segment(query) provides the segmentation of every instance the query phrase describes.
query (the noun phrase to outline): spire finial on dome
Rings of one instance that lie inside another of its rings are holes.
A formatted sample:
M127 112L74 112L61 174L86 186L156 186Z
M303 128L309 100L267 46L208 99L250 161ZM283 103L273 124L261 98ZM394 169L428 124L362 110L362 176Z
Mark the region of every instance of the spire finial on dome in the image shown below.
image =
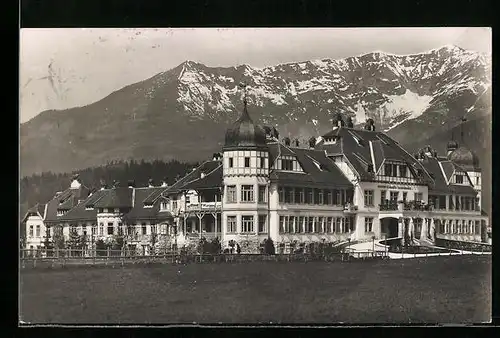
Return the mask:
M465 121L466 123L467 119L464 115L461 119L460 131L461 135L461 140L460 138L461 144L464 144L464 137L463 126Z
M243 92L243 97L244 109L246 112L247 102L247 86L248 86L246 82L243 82L239 84L239 87L242 88Z

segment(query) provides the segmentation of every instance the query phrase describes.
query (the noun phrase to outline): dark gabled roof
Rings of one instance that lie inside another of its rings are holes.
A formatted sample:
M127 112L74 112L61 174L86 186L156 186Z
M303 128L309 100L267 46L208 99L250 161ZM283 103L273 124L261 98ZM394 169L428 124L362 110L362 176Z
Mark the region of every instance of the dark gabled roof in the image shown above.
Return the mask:
M109 189L105 195L95 203L94 208L127 208L132 207L132 188L126 187L118 187Z
M160 194L167 188L163 187L161 188L157 187L146 187L142 188L134 188L134 205L130 211L123 218L128 222L134 222L142 220L158 220L160 221L171 218L172 216L170 212L159 212L160 208L160 200L150 201L153 194L155 195ZM154 204L150 207L145 207L145 204L150 204L150 203Z
M44 219L45 213L45 204L41 204L37 203L36 205L28 209L28 210L22 220L22 222L26 222L27 218L32 215L38 215L43 219Z
M83 200L87 198L90 192L88 188L82 185L80 188L76 189L69 188L57 195L47 203L46 213L45 217L45 221L49 223L52 222L56 222L63 216L57 216L57 210L69 210L78 204L79 200Z
M217 168L210 172L205 174L203 178L200 177L194 180L187 183L180 188L183 190L200 190L217 189L222 186L223 176L223 172L222 163L217 167Z
M416 169L423 169L422 165L412 155L408 154L400 144L383 133L382 132L363 130L341 127L331 131L323 136L323 139L334 136L338 141L334 144L325 144L324 140L320 141L315 148L326 151L327 155L332 155L343 154L357 172L361 179L373 179L374 174L368 172L368 166L362 160L366 161L373 165L374 172L377 172L380 167L385 160L401 161ZM425 178L421 179L422 183L425 183L431 179L424 169ZM373 159L372 156L371 147L373 150Z
M457 185L449 184L447 183L453 172L451 172L450 176L446 177L443 174L443 170L441 170L440 163L439 159L434 157L426 157L422 162L423 165L427 172L431 174L432 182L429 187L429 194L447 194L451 193L465 195L477 195L477 193L472 186ZM449 172L449 168L454 168L455 164L448 161L444 161L447 162L443 169L446 167ZM448 175L446 172L445 170L445 174Z
M221 162L216 160L211 160L203 163L199 166L190 172L167 189L162 195L166 195L174 193L178 193L180 191L184 190L184 186L188 183L196 180L201 178L201 173L207 174L213 171L222 164ZM219 187L220 185L223 183L219 183Z
M152 204L160 197L162 193L168 189L168 187L147 187L143 188L137 188L135 191L142 190L149 192L149 195L141 201L141 203L148 204Z
M289 147L284 145L279 142L270 142L272 143L268 143L269 156L269 160L270 166L274 163L277 158L282 155L285 156L295 156L294 152L291 150L296 148Z
M290 172L274 170L270 173L270 179L280 184L284 184L300 186L317 187L352 187L352 184L326 155L324 151L301 148L288 148L291 156L295 156L299 162L304 172ZM319 168L315 163L319 164Z
M446 176L446 181L448 182L451 178L455 170L455 165L451 162L447 160L445 161L441 161L441 165Z
M110 191L110 189L106 189L104 190L99 190L90 195L88 198L82 201L77 205L66 213L58 218L59 221L67 222L76 221L96 221L97 215L97 210L94 208L90 210L86 210L87 206L92 207Z

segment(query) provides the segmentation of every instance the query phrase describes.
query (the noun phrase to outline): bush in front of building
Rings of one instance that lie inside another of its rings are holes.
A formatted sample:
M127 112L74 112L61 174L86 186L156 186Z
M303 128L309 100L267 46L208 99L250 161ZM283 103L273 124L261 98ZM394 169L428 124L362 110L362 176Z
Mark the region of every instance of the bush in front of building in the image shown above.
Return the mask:
M96 256L107 256L107 251L108 247L106 243L103 239L98 239L95 243Z
M263 248L264 254L270 255L274 255L275 253L275 248L273 240L270 238L268 238L264 240L264 246Z

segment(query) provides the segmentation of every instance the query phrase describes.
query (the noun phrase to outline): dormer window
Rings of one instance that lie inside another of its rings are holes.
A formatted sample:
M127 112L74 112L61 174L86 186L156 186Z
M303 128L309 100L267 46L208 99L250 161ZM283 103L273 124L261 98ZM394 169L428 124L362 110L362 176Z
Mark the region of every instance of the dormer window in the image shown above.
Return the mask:
M455 176L455 180L457 184L463 184L464 182L463 175L459 174L458 174Z
M168 201L162 201L160 205L160 209L161 211L165 211L169 210L169 205Z
M292 171L293 169L293 160L289 159L282 159L281 162L281 169L283 170L287 170Z
M64 214L64 210L57 210L57 216L62 216Z
M250 166L250 157L245 157L244 160L244 164L245 168L249 168Z
M229 161L229 168L233 168L234 163L233 162L233 158L232 157L228 159Z
M144 203L144 208L152 208L153 206L153 204L151 203Z
M85 210L94 210L94 209L93 205L86 205Z

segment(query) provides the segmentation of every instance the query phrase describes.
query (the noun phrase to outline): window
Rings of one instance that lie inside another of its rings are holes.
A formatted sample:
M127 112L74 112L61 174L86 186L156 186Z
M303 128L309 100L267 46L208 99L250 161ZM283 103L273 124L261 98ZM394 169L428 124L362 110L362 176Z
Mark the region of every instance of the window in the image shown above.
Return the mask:
M417 201L422 201L423 199L423 193L416 193L418 192L414 193L414 200Z
M365 217L365 232L372 232L373 221L373 217Z
M119 224L118 222L118 234L119 236L123 236L123 229L121 221Z
M341 229L341 225L342 217L341 219L340 217L335 219L335 231L336 233L340 233Z
M29 228L29 237L33 237L34 235L34 227L31 225Z
M456 183L459 184L463 184L463 175L458 175L457 173L456 178Z
M290 233L292 231L293 223L293 219L290 219L292 218L288 216L284 216L284 232L286 233Z
M46 237L49 238L50 238L51 234L50 232L50 228L46 228Z
M393 203L397 203L399 195L399 192L397 191L391 191L390 194L390 201Z
M285 194L284 198L284 202L287 203L294 203L294 193L293 188L287 187L285 187L284 190L285 190L284 194Z
M364 203L365 207L373 206L374 204L373 198L374 192L373 190L365 190L364 193Z
M283 170L287 170L292 171L293 169L293 160L289 159L282 159L281 162L282 166L281 169Z
M380 193L380 203L383 204L385 203L386 199L386 192L385 190L381 190Z
M445 210L446 208L446 196L442 195L439 195L437 199L437 205L436 207L441 210Z
M113 223L109 222L107 228L107 234L109 235L113 235L114 231L114 228Z
M147 228L146 223L142 222L144 223L141 223L142 233L142 235L146 235L147 233Z
M260 157L260 168L265 168L265 159L264 157Z
M325 233L324 218L325 217L318 217L318 222L316 228L316 232Z
M254 231L254 216L250 215L246 215L242 216L242 232L245 233L250 233Z
M313 189L307 188L306 201L307 204L314 204L313 191Z
M233 160L233 159L231 156L229 159L229 168L233 168L233 163L234 165Z
M329 205L333 205L333 198L332 193L333 192L329 191L327 193L327 204Z
M477 219L475 222L475 226L474 233L478 235L480 234L480 223Z
M399 177L407 177L407 166L405 165L400 165L399 167L400 173Z
M241 196L241 201L244 202L254 202L254 196L253 185L242 185Z
M261 233L266 233L267 231L267 215L259 215L259 221L258 219L259 224L258 225L258 232Z
M308 233L312 233L313 231L314 221L314 217L308 217L306 224L306 229L307 227L306 232Z
M178 205L177 207L177 201L173 201L172 204L172 206L173 210L177 210Z
M284 233L285 231L285 218L284 216L280 216L279 219L279 231L280 233Z
M227 203L236 203L237 201L236 195L237 196L236 190L236 186L234 185L229 185L231 186L227 186Z
M244 160L244 166L245 168L249 168L250 166L250 157L245 157Z
M305 189L301 188L299 190L299 202L302 204L306 203L305 202L305 195L304 190Z
M279 202L282 203L284 202L285 198L284 188L283 187L279 187L278 190Z
M295 230L295 234L296 233L304 232L304 222L305 218L304 216L300 216L296 218Z
M40 237L40 225L36 225L36 235L34 236L39 237Z
M325 233L331 233L331 227L332 221L332 217L327 217L325 221L324 229Z
M166 201L162 201L160 205L160 209L163 210L168 210L168 202Z
M227 216L227 233L235 233L236 231L236 216Z
M385 164L384 167L385 176L397 177L397 165L393 164Z
M479 177L476 177L476 186L479 186Z
M459 196L455 196L455 210L461 210L460 199L460 197Z
M407 200L407 192L403 192L402 195L402 199L405 203Z
M104 235L104 224L102 223L100 223L99 231L99 235L102 236Z
M323 205L324 203L324 194L322 190L321 189L318 193L318 202L317 204Z
M258 188L258 202L261 203L265 203L267 202L266 193L266 186L264 185L259 185Z

